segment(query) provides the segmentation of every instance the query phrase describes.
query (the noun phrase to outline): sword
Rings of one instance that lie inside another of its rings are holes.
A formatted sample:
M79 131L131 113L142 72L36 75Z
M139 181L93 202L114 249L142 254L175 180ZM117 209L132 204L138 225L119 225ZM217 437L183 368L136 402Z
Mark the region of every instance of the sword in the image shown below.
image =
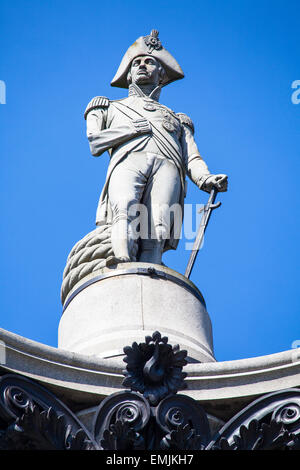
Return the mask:
M218 191L216 187L213 187L210 193L210 195L207 203L204 207L199 210L200 214L203 210L203 213L198 231L189 260L187 266L185 273L185 277L189 278L192 270L199 250L203 241L204 237L205 231L207 227L212 211L220 206L222 202L217 202L215 205L215 201Z

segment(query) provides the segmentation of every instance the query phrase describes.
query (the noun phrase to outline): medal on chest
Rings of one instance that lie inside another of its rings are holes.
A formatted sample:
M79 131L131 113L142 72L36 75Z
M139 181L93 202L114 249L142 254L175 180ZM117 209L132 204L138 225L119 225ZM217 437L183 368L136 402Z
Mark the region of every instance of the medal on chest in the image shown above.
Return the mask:
M145 110L150 111L155 111L157 108L154 104L150 102L146 102L143 107Z
M162 123L163 128L169 132L171 133L176 131L176 132L180 130L179 120L175 118L169 110L164 108L160 105L152 102L153 101L145 101L143 105L143 109L147 111L152 112L158 110L161 112L163 118Z
M162 126L169 132L174 132L176 129L177 131L178 124L176 120L172 115L171 113L166 110L162 110L163 117Z

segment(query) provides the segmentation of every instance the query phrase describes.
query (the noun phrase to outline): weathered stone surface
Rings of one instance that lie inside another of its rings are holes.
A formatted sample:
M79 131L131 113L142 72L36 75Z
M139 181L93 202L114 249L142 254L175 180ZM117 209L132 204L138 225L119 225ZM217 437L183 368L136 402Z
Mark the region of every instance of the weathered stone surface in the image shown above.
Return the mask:
M194 139L194 126L191 119L183 113L177 113L158 102L162 87L173 81L183 77L183 72L175 59L163 46L158 36L158 31L152 30L150 35L138 38L129 48L123 58L112 85L123 88L129 88L129 96L120 100L112 100L103 96L97 96L89 102L84 114L87 125L87 135L92 155L98 157L108 150L110 157L106 180L100 198L95 223L100 226L111 226L110 238L113 255L109 255L105 250L100 249L108 265L118 262L140 261L161 264L162 255L165 251L176 248L180 237L182 217L170 217L170 208L177 206L176 212L182 213L186 189L185 179L187 175L200 189L210 192L213 187L220 191L227 191L227 176L223 174L212 175L202 157ZM141 204L148 215L138 223L142 229L139 233L134 229L136 216L142 211L135 206ZM137 243L136 250L131 249Z
M70 352L44 345L7 331L0 329L0 339L6 346L6 361L0 365L3 372L12 372L19 373L36 380L51 390L60 398L67 403L73 403L75 408L79 410L97 405L102 398L122 389L124 363L121 358L112 358L108 360ZM193 398L205 407L206 411L223 420L227 419L258 396L288 388L300 386L300 358L295 349L265 356L224 362L213 362L201 364L189 364L185 367L187 387L182 393ZM124 345L129 343L124 340Z
M179 343L182 349L188 350L189 360L205 362L214 360L211 322L202 295L192 282L176 272L166 267L144 263L126 263L118 265L115 269L106 268L91 274L76 285L66 300L66 306L59 325L59 347L63 349L86 354L91 354L107 358L123 354L123 346L134 341L140 342L144 340L145 335L151 335L155 330L159 330L163 335L168 336L170 343L175 344Z

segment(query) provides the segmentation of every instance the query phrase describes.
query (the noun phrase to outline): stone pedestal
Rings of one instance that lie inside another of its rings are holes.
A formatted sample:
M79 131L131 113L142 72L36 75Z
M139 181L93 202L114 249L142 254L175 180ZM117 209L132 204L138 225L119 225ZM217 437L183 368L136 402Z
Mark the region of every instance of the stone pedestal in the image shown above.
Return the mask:
M109 268L105 268L88 275L72 289L65 301L63 314L59 326L58 347L70 351L105 358L110 358L123 355L123 346L134 342L144 342L146 335L152 335L157 329L163 336L167 336L171 344L179 344L181 349L188 350L188 362L210 362L215 361L213 353L212 328L210 320L203 297L194 284L182 275L168 268L148 263L125 263Z

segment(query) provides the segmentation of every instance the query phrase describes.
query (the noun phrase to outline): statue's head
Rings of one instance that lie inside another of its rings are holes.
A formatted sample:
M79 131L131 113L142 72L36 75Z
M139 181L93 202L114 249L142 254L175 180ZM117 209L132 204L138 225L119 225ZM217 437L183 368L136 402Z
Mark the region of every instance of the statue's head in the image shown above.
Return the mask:
M123 58L116 74L111 83L112 86L124 88L128 88L130 83L143 84L155 84L164 86L174 81L184 77L182 69L172 55L163 47L159 38L157 30L152 30L150 35L138 38L127 50Z
M142 55L133 59L127 75L127 81L128 85L132 83L139 85L152 85L157 86L163 83L163 80L165 76L165 72L163 67L161 63L154 57L150 55Z

